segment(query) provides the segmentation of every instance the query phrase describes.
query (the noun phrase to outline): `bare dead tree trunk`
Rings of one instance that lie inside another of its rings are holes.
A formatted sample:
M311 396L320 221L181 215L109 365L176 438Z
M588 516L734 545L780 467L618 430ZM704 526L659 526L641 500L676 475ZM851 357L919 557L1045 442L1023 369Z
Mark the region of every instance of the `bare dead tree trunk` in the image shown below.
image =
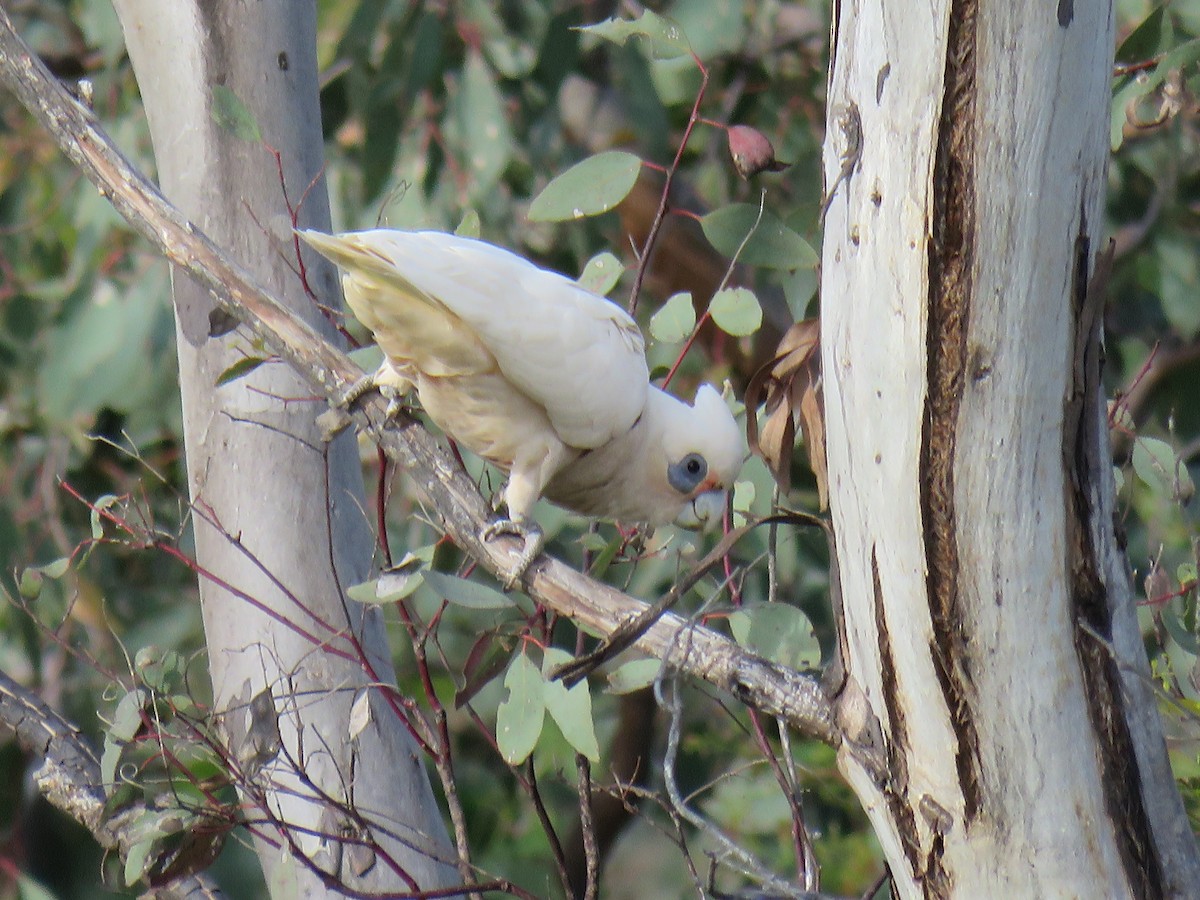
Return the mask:
M837 10L825 162L827 183L837 192L826 221L823 266L822 340L830 486L845 620L843 710L856 710L855 733L874 734L887 765L881 778L846 744L839 757L882 842L899 894L905 897L1194 897L1200 883L1200 860L1168 764L1120 537L1114 530L1114 495L1100 367L1101 285L1088 283L1101 251L1113 26L1112 4L944 1L921 7L867 0Z
M285 365L264 365L242 380L217 388L217 376L250 348L244 336L210 337L214 302L207 289L176 271L174 290L188 469L199 567L204 618L217 712L224 715L230 738L253 780L246 796L260 790L284 827L264 827L259 854L275 897L337 896L336 882L371 892L412 890L454 883L453 854L416 745L370 682L395 683L379 615L345 600L344 589L368 577L372 544L353 435L324 446L313 419L323 405L304 401L311 389ZM212 117L214 87L228 87L251 112L266 143L280 151L287 188L294 202L321 170L323 149L317 94L314 3L274 0L245 4L190 2L172 4L169 14L158 0L117 0L116 4L143 95L164 192L263 284L312 324L324 326L290 266L290 224L275 160L262 143L236 136ZM300 218L306 227L329 228L328 202L323 186L307 195ZM313 260L308 271L311 284L322 299L338 296L331 268ZM362 732L351 733L351 706L370 689L371 718ZM283 752L271 733L277 716ZM269 687L274 704L260 705Z

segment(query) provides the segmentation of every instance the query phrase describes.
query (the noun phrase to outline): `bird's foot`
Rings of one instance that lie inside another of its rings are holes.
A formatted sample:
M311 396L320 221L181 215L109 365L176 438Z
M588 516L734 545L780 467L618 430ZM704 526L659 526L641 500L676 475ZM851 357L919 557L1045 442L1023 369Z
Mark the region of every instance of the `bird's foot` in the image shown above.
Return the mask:
M360 377L346 390L337 404L338 408L349 410L362 398L373 391L377 392L387 403L385 415L388 420L396 419L408 410L404 402L404 392L393 385L379 380L377 372Z
M361 377L347 388L316 421L326 444L352 424L351 411L360 400L373 391L378 392L387 403L385 414L385 422L401 420L413 410L404 403L404 391L389 383L379 381L377 372Z
M522 538L524 543L523 549L517 563L502 580L505 589L510 591L518 587L526 571L541 552L544 545L544 534L535 523L515 521L509 518L501 518L490 523L483 529L480 536L482 541L487 542L502 534L509 534Z
M349 387L342 395L337 404L338 407L349 409L363 397L374 390L378 390L379 386L374 373L362 376Z

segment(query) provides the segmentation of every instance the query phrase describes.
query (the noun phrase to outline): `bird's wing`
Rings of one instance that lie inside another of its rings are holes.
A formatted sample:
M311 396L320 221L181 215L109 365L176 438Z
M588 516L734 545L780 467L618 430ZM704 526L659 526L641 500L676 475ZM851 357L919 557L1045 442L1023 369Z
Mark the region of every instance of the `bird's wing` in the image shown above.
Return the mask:
M578 448L596 448L628 430L642 413L649 383L643 338L634 320L615 304L584 289L572 281L491 244L445 233L378 230L339 236L336 240L356 244L378 263L386 259L390 266L371 264L369 278L410 295L414 293L444 307L470 329L495 360L502 374L520 391L545 409L548 418L564 443ZM353 271L355 266L335 257L335 261Z

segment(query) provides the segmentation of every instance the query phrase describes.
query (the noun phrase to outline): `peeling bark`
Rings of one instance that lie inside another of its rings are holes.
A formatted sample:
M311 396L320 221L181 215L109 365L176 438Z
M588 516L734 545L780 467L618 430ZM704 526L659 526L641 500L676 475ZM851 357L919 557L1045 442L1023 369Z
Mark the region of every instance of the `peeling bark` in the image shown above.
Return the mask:
M878 720L885 771L879 778L847 741L838 760L872 820L901 897L1187 896L1200 881L1200 863L1168 765L1127 575L1112 521L1112 487L1099 368L1100 299L1084 288L1096 262L1089 225L1102 217L1113 21L1110 7L944 0L919 9L872 1L840 5L828 102L830 119L853 104L862 118L861 160L828 207L823 247L821 336L831 507L837 550L836 591L844 600L844 683L857 687L861 721ZM824 158L827 184L842 167L837 135L831 127Z

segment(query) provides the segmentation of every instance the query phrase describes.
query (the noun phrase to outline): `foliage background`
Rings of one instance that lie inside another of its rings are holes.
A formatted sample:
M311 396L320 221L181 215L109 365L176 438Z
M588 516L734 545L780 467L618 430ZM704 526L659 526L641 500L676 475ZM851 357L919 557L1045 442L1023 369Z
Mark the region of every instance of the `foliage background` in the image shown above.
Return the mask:
M203 700L202 643L194 577L162 553L109 541L84 554L92 529L88 509L70 495L126 497L147 525L189 547L167 267L136 240L103 198L74 172L10 96L0 97L0 590L0 665L100 740L135 653L147 645L176 649L193 661L189 687ZM528 204L555 174L594 152L619 147L666 165L679 145L701 81L691 60L653 60L638 41L614 48L571 29L622 11L602 2L320 0L322 100L335 227L456 228L473 210L482 236L573 276L601 249L615 253L629 269L611 296L627 296L635 264L629 236L645 235L661 186L649 172L617 211L563 226L527 221ZM1109 228L1117 253L1107 312L1108 380L1130 558L1147 587L1142 620L1163 690L1174 761L1196 822L1200 822L1198 621L1195 582L1200 538L1187 486L1200 465L1200 181L1196 96L1200 0L1154 6L1141 0L1118 0L1122 46L1114 89L1114 156L1109 185ZM699 124L684 149L675 206L701 213L737 202L759 202L817 247L829 4L754 0L676 0L658 7L680 25L712 75L701 116L760 128L791 169L746 183L733 172L721 128ZM745 717L693 688L678 775L706 812L783 872L790 869L789 811L748 732ZM91 80L98 115L129 156L153 172L148 133L117 20L107 0L25 0L8 4L28 40L64 78ZM8 894L93 897L105 865L90 840L31 795L27 761L11 743L0 748L0 873ZM465 717L453 720L460 784L479 864L545 895L554 883L545 836L509 771ZM738 396L791 320L815 314L815 272L742 267L733 282L754 287L766 314L757 336L738 339L707 329L681 369L681 392L700 380L730 379ZM823 747L793 746L827 891L859 893L879 874L879 856L861 814ZM644 323L675 291L690 290L702 307L728 265L686 215L671 216L639 310ZM692 892L683 866L651 813L619 843L604 882L606 896L684 896ZM788 534L778 552L779 596L808 613L825 648L830 637L824 541L807 533ZM481 629L511 648L515 625L452 608L438 634L450 666L436 672L447 700L461 682L462 664ZM571 822L575 793L570 747L550 728L534 758L554 821ZM617 541L611 526L589 535L580 521L548 508L540 511L555 553L584 565ZM604 576L646 598L658 594L676 571L673 557L615 564ZM432 545L400 476L390 479L392 548ZM215 870L232 897L260 896L256 867L248 851L232 841ZM746 601L766 596L765 536L756 536L738 553L752 568L741 589ZM770 506L771 478L757 460L748 467L739 503L761 513ZM798 452L788 506L817 510L817 486ZM616 726L616 699L593 691L602 747ZM654 340L651 365L670 366L681 344ZM476 706L489 722L503 693L494 684L478 695ZM396 629L401 678L413 679L408 640ZM66 573L29 569L74 556ZM364 447L365 472L375 478L374 454ZM438 565L455 566L454 553L441 550Z

